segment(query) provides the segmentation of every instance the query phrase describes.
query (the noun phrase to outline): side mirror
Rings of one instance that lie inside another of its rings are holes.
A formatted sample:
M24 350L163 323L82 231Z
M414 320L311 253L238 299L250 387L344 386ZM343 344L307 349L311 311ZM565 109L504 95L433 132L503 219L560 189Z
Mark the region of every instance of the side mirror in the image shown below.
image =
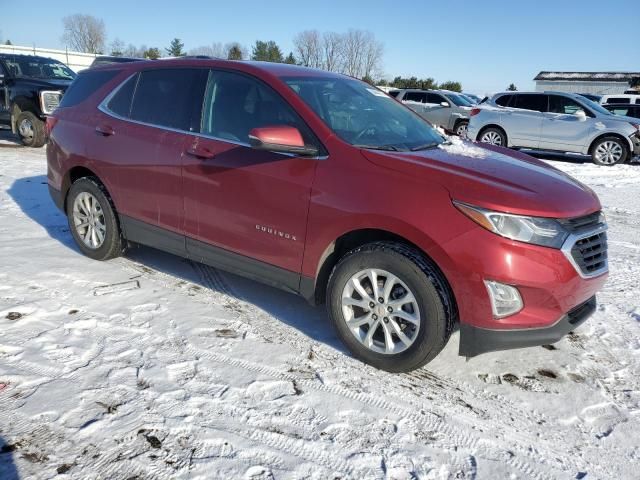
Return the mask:
M586 120L587 116L584 110L580 109L573 114L580 120Z
M303 156L314 156L318 154L318 149L310 146L306 146L300 132L297 128L289 126L269 126L252 129L249 133L249 142L252 148L259 150L263 150L280 153L288 153Z
M448 102L444 101L439 104L443 107L450 107L450 104Z

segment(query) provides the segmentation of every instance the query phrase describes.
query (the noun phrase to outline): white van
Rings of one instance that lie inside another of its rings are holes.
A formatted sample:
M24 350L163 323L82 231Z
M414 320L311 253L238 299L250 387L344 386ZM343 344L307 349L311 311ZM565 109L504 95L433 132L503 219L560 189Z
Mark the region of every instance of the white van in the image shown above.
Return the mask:
M640 94L614 94L610 95L603 95L599 102L602 104L640 104Z

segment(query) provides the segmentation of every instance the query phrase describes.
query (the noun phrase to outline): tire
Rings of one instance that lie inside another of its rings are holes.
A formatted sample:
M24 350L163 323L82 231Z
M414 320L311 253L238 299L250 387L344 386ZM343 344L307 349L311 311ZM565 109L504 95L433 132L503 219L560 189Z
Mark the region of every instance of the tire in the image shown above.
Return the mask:
M591 156L594 164L602 166L612 166L620 163L624 163L629 157L629 148L624 141L617 137L609 136L598 140L591 146Z
M505 133L502 129L495 127L490 127L485 129L479 134L477 138L479 142L505 147L507 147L507 138Z
M113 204L105 188L96 177L84 177L74 182L69 191L66 202L66 211L70 230L75 241L83 254L95 260L107 260L120 256L124 251L124 242L118 222ZM91 233L90 226L75 225L82 221L82 217L86 217L88 224L94 225L95 236Z
M19 112L16 122L16 129L23 145L35 148L40 148L46 143L45 127L44 122L31 112L27 111Z
M356 248L341 258L332 271L327 287L328 313L338 336L356 358L379 369L391 372L407 372L421 367L436 357L446 344L453 329L456 309L449 287L437 268L419 252L403 244L392 242L375 242ZM373 298L371 275L364 274L367 270L376 272L380 298ZM353 278L362 275L360 284L368 298L355 292L361 291L354 287ZM387 296L384 290L391 278L391 294ZM395 333L399 329L405 340ZM358 303L367 307L354 306L350 303ZM406 298L413 298L414 302L407 302ZM387 345L394 345L387 351ZM414 318L410 323L406 318ZM407 291L414 296L409 297Z
M460 120L456 125L454 129L454 133L458 136L462 138L466 138L467 130L469 122L470 121L464 120Z

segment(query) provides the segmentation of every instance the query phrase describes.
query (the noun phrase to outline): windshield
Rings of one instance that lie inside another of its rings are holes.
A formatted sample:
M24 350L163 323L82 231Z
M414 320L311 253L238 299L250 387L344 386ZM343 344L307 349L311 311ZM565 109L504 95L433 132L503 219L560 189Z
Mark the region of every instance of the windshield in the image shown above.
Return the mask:
M457 94L451 93L447 93L445 96L450 100L457 106L473 106L473 103L472 103L468 100L462 96Z
M366 148L403 151L435 147L444 142L444 137L417 115L381 91L361 81L345 78L300 77L283 79L292 90L343 140L355 146Z
M579 100L589 108L601 114L609 115L613 114L607 110L599 104L587 98L580 95L580 96Z
M35 57L31 58L25 57L11 57L5 60L7 66L12 75L18 77L24 77L51 80L73 80L77 75L65 65L52 59Z

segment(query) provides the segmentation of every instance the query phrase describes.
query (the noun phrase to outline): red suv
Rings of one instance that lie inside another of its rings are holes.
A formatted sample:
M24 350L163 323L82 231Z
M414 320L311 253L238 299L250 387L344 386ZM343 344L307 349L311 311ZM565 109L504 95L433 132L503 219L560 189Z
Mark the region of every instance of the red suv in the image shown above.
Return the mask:
M590 189L556 169L523 154L493 146L448 141L411 110L366 83L338 74L281 64L190 59L108 65L79 74L48 123L48 181L52 197L69 218L70 229L81 251L96 261L121 255L130 243L144 244L237 273L304 296L312 303L327 302L329 315L341 339L355 356L376 367L395 372L416 369L436 357L455 329L460 328L460 354L468 357L489 351L555 342L584 321L595 310L595 294L605 282L608 269L605 224L598 198Z

